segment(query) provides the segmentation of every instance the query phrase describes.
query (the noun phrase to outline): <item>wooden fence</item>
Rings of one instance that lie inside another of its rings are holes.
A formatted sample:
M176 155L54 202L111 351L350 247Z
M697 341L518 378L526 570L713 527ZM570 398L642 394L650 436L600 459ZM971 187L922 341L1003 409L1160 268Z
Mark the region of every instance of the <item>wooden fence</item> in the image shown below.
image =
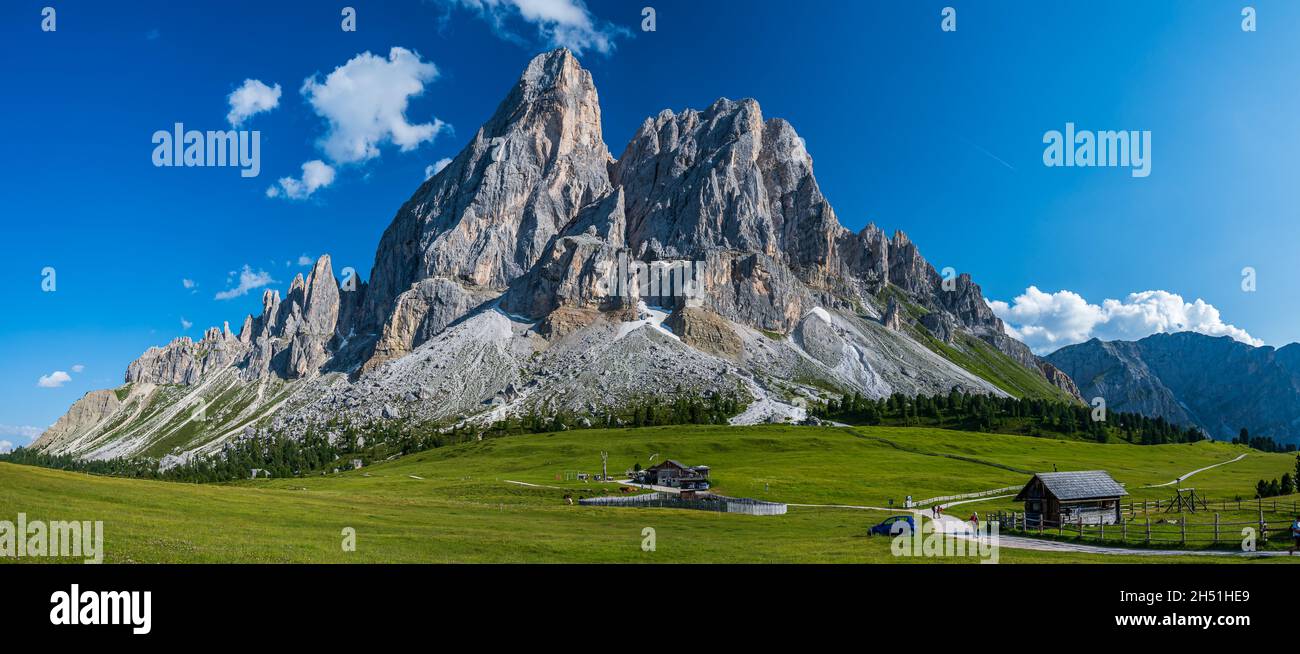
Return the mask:
M1018 491L1022 488L1022 485L1016 485L1002 488L970 493L955 495L936 497L913 502L910 508L922 507L929 504L984 497Z
M1293 517L1300 516L1300 500L1272 498L1262 499L1257 498L1249 500L1236 499L1232 500L1205 500L1205 508L1199 508L1198 512L1217 509L1221 512L1254 510L1269 513L1284 513ZM1149 501L1121 503L1121 510L1130 515L1135 515L1139 512L1146 513L1153 511L1166 511L1172 503L1168 500Z
M1213 514L1213 520L1193 523L1188 521L1188 516L1205 515L1187 512L1168 514L1176 519L1156 517L1154 524L1149 511L1144 518L1131 520L1121 519L1113 524L1045 520L1040 515L1031 518L1020 512L999 512L990 518L998 522L1000 530L1028 535L1064 537L1123 543L1140 543L1146 545L1212 546L1240 544L1244 536L1242 532L1248 528L1254 530L1257 543L1266 543L1271 535L1283 540L1290 540L1290 518L1267 520L1264 501L1254 507L1244 504L1243 512L1256 508L1258 519L1247 521L1224 522L1218 512ZM1278 504L1273 513L1282 513L1283 504ZM1155 502L1131 504L1156 506ZM1217 506L1218 502L1207 502L1208 506ZM1235 500L1222 506L1236 505Z

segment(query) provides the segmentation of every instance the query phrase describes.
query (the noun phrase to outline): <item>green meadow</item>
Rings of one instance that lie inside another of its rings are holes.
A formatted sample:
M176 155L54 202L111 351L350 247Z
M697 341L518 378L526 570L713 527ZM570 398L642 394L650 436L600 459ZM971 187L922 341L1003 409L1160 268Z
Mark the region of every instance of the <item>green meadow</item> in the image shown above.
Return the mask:
M711 466L716 492L794 504L881 507L910 495L917 500L1023 484L1033 471L1105 469L1139 499L1169 499L1173 488L1141 489L1246 453L1245 460L1195 475L1188 483L1212 498L1253 497L1254 482L1294 469L1295 456L1263 453L1223 443L1141 446L898 427L815 428L776 425L747 427L694 426L575 431L496 438L430 450L356 470L310 477L199 485L94 476L0 463L0 520L14 520L21 511L31 520L104 520L106 562L480 562L515 563L647 562L914 563L891 556L888 538L866 536L867 528L888 515L886 511L793 505L785 516L752 516L672 509L586 507L568 504L562 499L618 494L618 485L576 481L572 473L600 473L600 451L608 452L610 474L668 459ZM1150 557L1030 551L1002 548L1001 562L1151 562ZM953 507L955 513L1018 508L1002 499ZM1240 558L1175 556L1157 561L1238 562ZM356 551L343 551L344 529L356 530ZM644 529L654 529L655 551L642 551Z

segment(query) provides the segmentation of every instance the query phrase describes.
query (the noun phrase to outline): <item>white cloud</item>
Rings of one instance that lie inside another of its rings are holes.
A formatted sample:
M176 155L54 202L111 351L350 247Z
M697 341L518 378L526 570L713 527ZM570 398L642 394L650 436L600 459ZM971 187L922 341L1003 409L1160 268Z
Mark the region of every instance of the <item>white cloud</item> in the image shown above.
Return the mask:
M5 454L11 452L13 448L14 444L7 440L0 440L0 454Z
M183 330L189 330L193 326L192 322L181 316L180 322Z
M443 158L438 160L436 163L425 167L425 179L428 179L440 172L448 165L451 163L452 159L448 158Z
M311 160L302 165L303 173L301 179L286 177L281 178L276 185L270 186L265 194L269 197L285 197L289 199L304 199L311 196L316 190L329 186L334 181L336 173L335 169L320 160Z
M612 24L601 22L591 14L582 0L443 0L447 4L463 6L475 12L492 25L494 31L501 37L514 42L523 43L523 39L511 30L510 23L523 22L535 28L540 39L552 47L566 47L579 56L589 48L606 55L614 50L616 38L627 34L627 30Z
M237 286L217 293L213 298L219 300L227 300L246 295L249 291L266 286L274 282L269 273L262 270L254 272L249 265L245 264L239 274L239 282Z
M181 279L182 286L186 289L194 289L197 285L195 281L187 278Z
M0 424L0 437L4 437L11 438L15 437L24 439L29 442L37 438L44 432L44 428L25 425L16 425Z
M404 151L410 151L450 127L436 118L431 123L411 124L405 115L410 97L422 95L425 84L439 76L434 63L423 61L418 53L399 47L392 47L387 59L367 51L357 55L321 80L315 75L305 80L301 91L317 114L328 122L328 130L318 143L330 160L335 164L365 161L379 155L378 145L390 141Z
M299 266L310 266L313 264L313 260L309 257L304 254L298 257L297 262Z
M66 383L72 380L70 376L66 371L55 371L47 375L41 376L38 381L37 386L43 388L57 388L61 387Z
M1009 304L1000 300L987 303L1005 323L1007 332L1027 344L1035 353L1044 354L1064 346L1098 338L1102 340L1136 340L1153 334L1190 331L1213 336L1229 336L1238 341L1256 346L1263 345L1263 341L1252 337L1243 329L1223 322L1218 309L1199 298L1193 302L1186 302L1180 295L1161 290L1150 290L1129 294L1124 300L1106 299L1099 305L1089 303L1078 294L1067 290L1047 294L1032 285Z
M76 364L71 367L71 371L76 374L79 374L83 372L85 368L85 366L81 364Z
M243 84L228 96L228 100L230 108L227 119L231 126L237 127L246 119L258 113L272 110L278 106L282 88L277 84L273 87L269 87L259 80L246 79Z

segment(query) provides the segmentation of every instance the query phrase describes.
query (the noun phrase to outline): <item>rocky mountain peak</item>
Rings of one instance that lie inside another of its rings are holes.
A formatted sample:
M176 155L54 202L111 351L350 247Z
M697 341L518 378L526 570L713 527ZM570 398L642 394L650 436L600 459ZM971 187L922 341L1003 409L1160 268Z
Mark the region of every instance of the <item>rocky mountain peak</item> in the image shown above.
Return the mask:
M371 350L378 361L401 355L480 302L485 295L500 292L535 265L559 230L573 220L583 207L607 195L611 189L607 167L612 160L602 138L599 100L591 76L566 49L535 56L497 111L453 162L424 184L400 211L382 238L359 321L361 330L378 339Z
M367 421L409 414L445 420L510 401L514 410L596 410L646 393L645 380L670 377L690 392L729 392L744 386L759 406L778 406L788 395L820 392L797 381L809 378L874 397L947 391L1056 393L1048 384L1076 393L1068 377L1007 335L968 274L948 286L902 230L889 237L873 223L854 234L842 226L815 178L809 147L787 120L765 116L757 100L720 98L702 110L663 111L645 120L616 162L603 141L599 100L592 77L566 49L533 57L496 110L448 165L421 185L397 212L380 239L368 283L338 283L328 254L293 279L286 294L265 290L260 315L245 317L237 339L227 325L209 330L198 344L187 338L148 351L128 367L127 382L140 382L139 403L167 385L166 396L192 398L230 389L245 400L203 447L254 427L302 429L314 419L345 414ZM997 357L978 338L1042 378L1039 385L1008 386L962 367L952 350ZM641 271L690 270L690 294L638 289L640 280L610 288L611 272L630 263ZM96 415L133 410L98 396L82 404L60 439L100 432ZM163 418L129 437L138 449L170 433ZM268 392L264 382L277 376L285 391ZM937 348L925 330L951 347Z

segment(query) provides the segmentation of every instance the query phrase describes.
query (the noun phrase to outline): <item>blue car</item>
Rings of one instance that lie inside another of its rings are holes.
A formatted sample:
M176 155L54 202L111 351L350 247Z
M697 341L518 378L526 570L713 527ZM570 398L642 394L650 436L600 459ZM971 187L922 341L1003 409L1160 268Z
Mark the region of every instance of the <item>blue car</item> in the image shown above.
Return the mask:
M874 526L869 529L869 534L887 536L902 534L905 528L907 533L913 533L915 529L915 523L912 515L895 515L887 518L879 524ZM905 527L899 523L906 523Z

